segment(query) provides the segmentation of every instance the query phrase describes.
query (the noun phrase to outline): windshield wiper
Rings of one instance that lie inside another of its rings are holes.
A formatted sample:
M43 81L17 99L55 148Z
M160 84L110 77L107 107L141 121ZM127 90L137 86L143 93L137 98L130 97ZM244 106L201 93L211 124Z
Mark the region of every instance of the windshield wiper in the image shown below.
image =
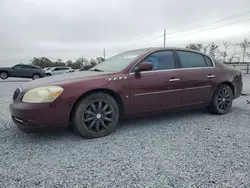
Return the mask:
M105 71L98 69L93 69L89 71L103 72Z

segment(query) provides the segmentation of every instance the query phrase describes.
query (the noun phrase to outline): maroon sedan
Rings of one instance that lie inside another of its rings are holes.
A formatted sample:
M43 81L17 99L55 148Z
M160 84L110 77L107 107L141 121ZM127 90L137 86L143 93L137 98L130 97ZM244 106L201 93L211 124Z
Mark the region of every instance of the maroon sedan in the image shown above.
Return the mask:
M32 81L24 84L15 90L13 97L13 102L10 106L10 110L13 121L17 125L19 129L25 132L35 132L50 129L59 128L67 128L72 125L76 131L86 138L95 138L105 136L113 132L120 118L146 114L157 113L174 110L201 108L207 108L210 112L221 115L227 113L230 109L234 99L240 97L243 86L241 72L215 60L205 54L199 52L186 49L176 48L150 48L130 51L125 52L112 57L97 65L88 71L78 72L55 76Z

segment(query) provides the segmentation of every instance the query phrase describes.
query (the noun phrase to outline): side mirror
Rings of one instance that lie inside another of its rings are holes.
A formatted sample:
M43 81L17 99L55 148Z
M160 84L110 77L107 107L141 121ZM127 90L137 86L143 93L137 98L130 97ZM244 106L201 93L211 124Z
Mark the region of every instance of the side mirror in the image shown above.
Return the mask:
M135 69L135 73L138 73L142 71L149 71L153 69L153 67L151 63L149 62L143 62L138 65L140 66Z

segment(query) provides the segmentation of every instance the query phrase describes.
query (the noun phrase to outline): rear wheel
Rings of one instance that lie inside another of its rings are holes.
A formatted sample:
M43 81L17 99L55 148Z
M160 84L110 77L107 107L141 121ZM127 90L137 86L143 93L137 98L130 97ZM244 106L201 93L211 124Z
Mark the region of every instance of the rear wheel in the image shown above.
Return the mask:
M119 108L117 103L114 99L114 98L109 95L105 93L93 93L80 101L77 105L77 106L72 118L72 122L75 130L79 133L85 138L96 138L106 136L108 135L115 130L115 128L119 120Z
M221 115L224 114L229 113L227 112L231 109L233 101L233 93L231 88L227 85L223 84L224 85L220 85L215 92L211 103L209 107L209 111L215 114Z
M8 78L8 73L6 72L0 72L0 78L4 80Z
M32 77L33 80L39 79L40 77L40 75L38 74L34 74Z

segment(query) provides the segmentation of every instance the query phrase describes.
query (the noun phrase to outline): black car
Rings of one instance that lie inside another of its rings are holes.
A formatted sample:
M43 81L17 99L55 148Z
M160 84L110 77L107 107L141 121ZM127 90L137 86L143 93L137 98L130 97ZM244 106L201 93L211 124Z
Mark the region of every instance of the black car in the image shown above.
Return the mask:
M0 66L0 78L3 79L3 80L8 78L9 77L27 78L32 78L34 80L45 76L45 71L41 68L37 66L21 64L18 64L12 67L10 67L2 68Z

